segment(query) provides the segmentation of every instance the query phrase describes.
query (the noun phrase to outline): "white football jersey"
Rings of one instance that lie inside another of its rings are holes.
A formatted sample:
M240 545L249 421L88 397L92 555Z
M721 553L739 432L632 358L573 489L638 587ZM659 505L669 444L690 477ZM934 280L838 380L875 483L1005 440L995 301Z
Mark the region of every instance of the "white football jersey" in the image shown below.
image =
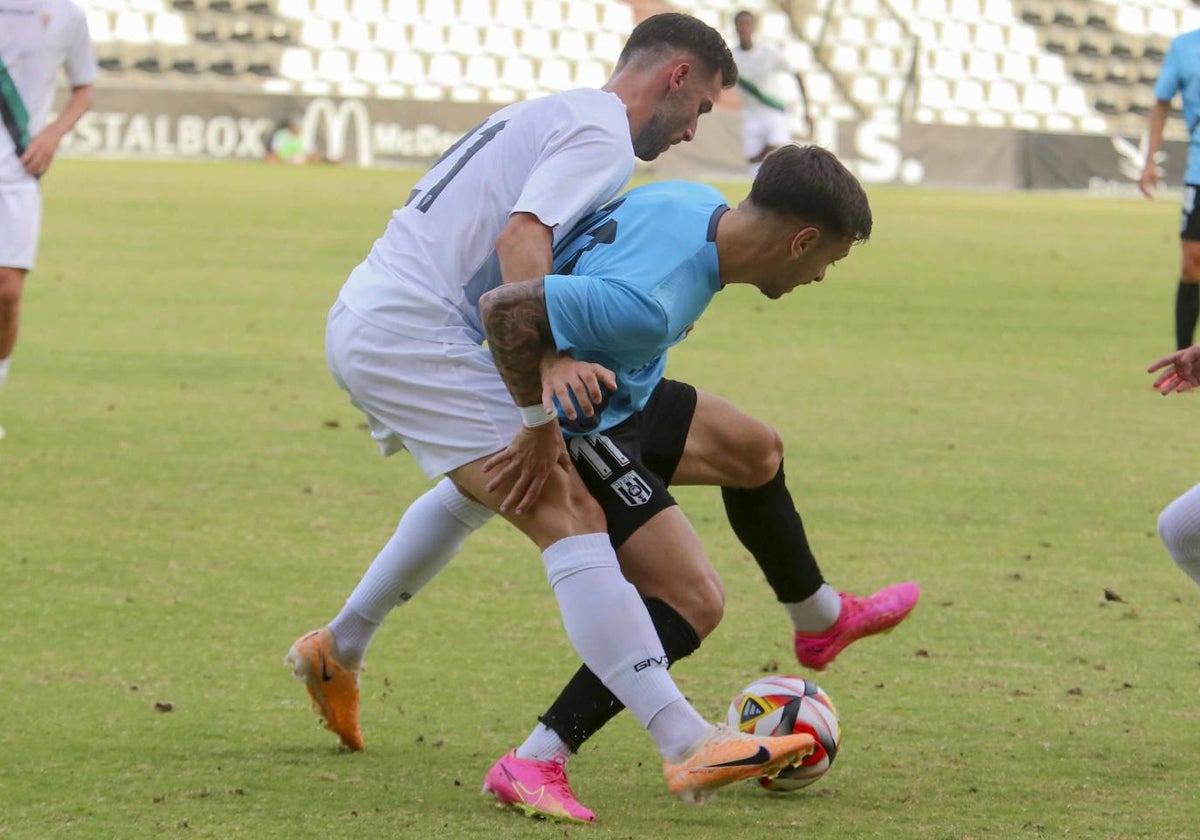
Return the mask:
M738 46L734 46L731 51L737 65L739 77L752 83L764 93L781 101L785 96L780 75L790 73L791 69L780 51L770 44L756 43L747 51ZM753 96L744 91L738 91L743 108L750 110L774 110Z
M347 307L376 327L412 337L437 341L482 343L484 337L478 314L479 296L502 283L494 242L514 212L529 212L552 229L556 245L578 221L617 195L633 174L634 156L626 108L617 95L596 89L579 89L508 105L462 137L418 182L405 205L396 211L366 259L377 271L354 273L338 296Z
M35 184L35 179L25 173L19 162L13 132L33 137L45 127L52 106L60 66L65 68L68 81L73 86L92 84L98 75L84 12L69 0L0 0L0 116L0 186L22 183Z

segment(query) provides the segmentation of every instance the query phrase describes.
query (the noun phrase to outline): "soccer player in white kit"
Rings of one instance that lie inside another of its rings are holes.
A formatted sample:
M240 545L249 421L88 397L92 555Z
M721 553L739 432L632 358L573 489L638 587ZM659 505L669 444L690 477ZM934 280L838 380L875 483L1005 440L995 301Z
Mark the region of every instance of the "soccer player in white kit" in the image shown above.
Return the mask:
M421 179L362 264L351 273L329 315L326 338L327 360L335 378L366 416L371 433L385 456L407 448L428 477L449 476L415 503L334 622L297 640L287 658L327 723L352 750L363 746L357 719L356 639L369 638L388 610L433 577L472 531L498 511L538 545L570 639L581 658L651 734L664 760L664 774L672 791L688 801L731 781L777 773L814 749L807 735L757 740L709 723L694 710L668 675L666 656L642 600L622 575L600 508L569 463L555 414L537 404L517 407L484 348L477 300L498 285L543 277L552 270L552 247L581 219L616 195L632 175L634 155L649 161L675 143L689 140L722 88L732 85L738 72L719 33L687 15L666 14L650 17L633 30L609 81L602 90L580 89L507 106L465 135ZM541 378L577 393L586 410L598 399L604 374L592 364L553 354L543 360ZM422 539L443 547L395 593L390 557L407 556ZM501 451L524 465L513 478L498 484L484 469L487 458Z
M736 13L734 21L739 43L731 50L738 68L738 87L742 108L743 152L753 174L757 171L757 167L770 152L793 141L792 130L787 107L781 97L779 86L781 74L791 73L796 80L803 102L805 122L810 136L814 130L809 102L802 76L791 68L782 54L773 45L753 42L757 20L753 13L744 10Z
M38 180L48 171L63 136L91 106L97 70L83 10L68 0L4 0L0 5L0 229L0 388L7 378L18 331L19 304L26 274L34 267L43 205ZM72 91L61 113L48 123L60 67L64 68Z

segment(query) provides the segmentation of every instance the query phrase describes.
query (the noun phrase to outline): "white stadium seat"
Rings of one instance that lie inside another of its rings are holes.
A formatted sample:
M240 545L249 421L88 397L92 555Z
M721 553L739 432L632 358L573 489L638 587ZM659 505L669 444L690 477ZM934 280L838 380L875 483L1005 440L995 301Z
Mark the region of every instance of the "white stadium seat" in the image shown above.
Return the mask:
M604 63L589 59L578 61L575 67L574 86L596 88L602 87L607 81L609 74Z
M1004 80L994 81L989 87L987 103L991 109L1006 114L1010 114L1020 110L1021 106L1017 86L1010 81Z
M96 43L106 43L114 40L109 13L105 11L93 9L86 13L88 29L92 41Z
M502 84L523 92L535 89L537 85L532 61L528 57L522 56L513 56L504 59L500 79Z
M117 14L113 28L113 38L117 41L136 44L147 44L151 42L151 38L146 15L140 12L124 11Z
M334 35L333 26L331 21L311 17L304 20L301 25L299 40L301 44L318 49L334 48L336 41Z
M496 0L496 6L494 16L496 21L506 26L519 28L527 25L530 21L529 8L525 0Z
M375 48L388 52L408 51L410 44L408 30L403 24L390 20L384 20L375 24L373 34L372 42Z
M568 29L560 31L557 36L557 55L573 59L580 59L588 56L591 52L586 35L582 31Z
M558 0L532 0L529 9L529 18L539 26L547 29L554 30L562 28L565 22L563 4Z
M556 58L545 58L540 63L537 75L537 82L539 87L551 91L560 91L570 89L573 85L572 75L569 64L564 59Z
M390 78L387 55L381 51L373 49L367 49L360 52L355 56L354 67L354 74L356 78L363 82L373 85L385 84Z
M603 30L621 35L628 34L634 26L632 8L629 4L615 0L609 0L600 5L600 25Z
M355 52L372 48L372 40L368 24L362 21L346 19L338 23L336 46Z
M439 24L423 20L413 22L410 32L410 44L414 49L432 56L442 53L445 48L445 28Z
M449 87L461 83L463 74L462 60L460 56L447 53L431 56L427 73L427 80L434 84Z
M485 88L496 84L500 76L498 62L494 56L475 55L468 57L462 79L465 84Z
M554 56L556 52L552 44L550 30L530 27L521 30L521 52L532 59L538 59Z
M421 17L420 6L417 0L385 0L385 11L387 19L400 23L411 24Z
M349 17L349 13L346 0L313 0L312 14L318 18L333 21L339 21Z
M302 20L308 17L311 13L311 5L309 0L278 0L277 13L282 17Z
M316 77L321 80L333 83L340 83L353 80L354 76L351 65L349 52L338 49L326 49L320 51L317 56L316 67Z
M280 58L279 73L283 78L293 81L302 83L312 80L315 75L315 69L313 57L311 50L301 47L291 47L283 50Z
M462 22L457 22L450 25L447 30L446 49L451 52L457 53L463 56L473 56L481 51L480 33L478 27L473 24Z
M376 23L388 19L381 0L350 0L349 13L353 19L368 23Z
M516 31L506 26L500 25L491 25L486 28L482 48L487 53L501 58L518 54L519 50L516 40Z
M152 40L156 43L175 46L187 44L191 41L183 16L177 13L163 12L154 15L150 32Z
M1000 76L999 61L998 56L993 53L973 51L967 54L967 73L972 76L983 81L990 81Z
M480 26L488 24L493 18L493 5L491 0L460 0L459 11L459 17L460 21Z

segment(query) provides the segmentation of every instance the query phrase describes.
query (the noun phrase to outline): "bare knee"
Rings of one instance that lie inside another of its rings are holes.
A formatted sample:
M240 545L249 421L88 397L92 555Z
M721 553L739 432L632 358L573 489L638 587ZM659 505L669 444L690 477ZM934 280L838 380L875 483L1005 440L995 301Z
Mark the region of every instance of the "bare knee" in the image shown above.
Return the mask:
M783 459L784 443L777 430L765 423L756 423L751 432L738 441L739 461L735 476L737 480L728 486L749 489L760 487L773 479L778 472Z
M678 581L679 585L670 594L663 593L656 596L672 606L692 627L701 639L705 638L715 630L722 620L725 600L725 595L722 582L716 572L710 568L706 574L683 581Z

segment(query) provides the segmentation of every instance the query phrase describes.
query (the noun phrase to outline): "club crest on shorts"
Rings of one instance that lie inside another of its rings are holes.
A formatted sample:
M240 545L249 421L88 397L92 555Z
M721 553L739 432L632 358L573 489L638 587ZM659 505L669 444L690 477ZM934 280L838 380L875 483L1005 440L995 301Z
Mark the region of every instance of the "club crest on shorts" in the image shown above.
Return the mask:
M620 496L627 506L638 506L648 503L652 494L652 489L635 471L629 471L611 483L610 487Z

